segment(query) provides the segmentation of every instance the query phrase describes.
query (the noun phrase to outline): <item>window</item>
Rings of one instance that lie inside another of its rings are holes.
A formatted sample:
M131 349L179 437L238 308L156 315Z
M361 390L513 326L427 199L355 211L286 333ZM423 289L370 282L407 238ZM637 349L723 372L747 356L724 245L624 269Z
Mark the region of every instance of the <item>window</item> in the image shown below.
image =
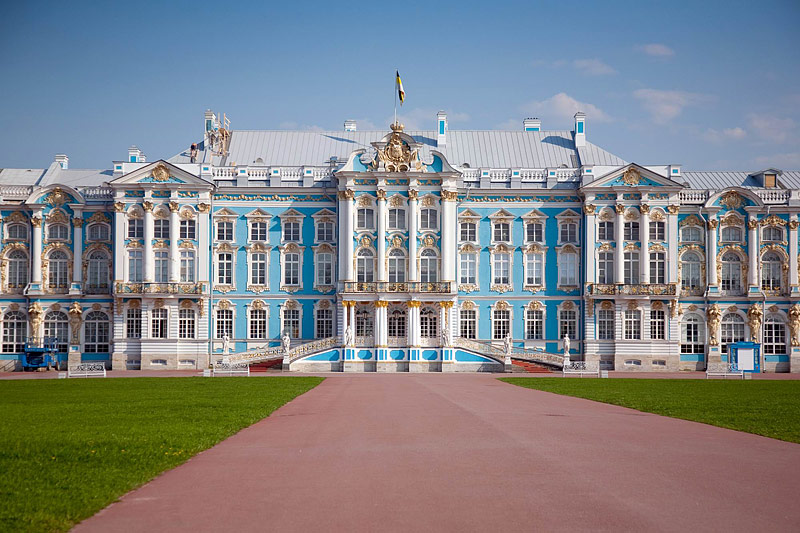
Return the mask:
M468 339L477 339L477 322L476 311L471 309L462 309L460 312L460 337Z
M405 282L406 262L405 254L402 250L394 248L389 252L388 263L388 281L391 283L400 283Z
M195 311L192 309L180 309L179 312L178 337L181 339L193 339L196 335L196 326Z
M142 316L141 309L137 308L130 308L126 310L125 325L126 338L133 339L140 339L142 335Z
M639 284L639 252L635 251L627 251L623 253L624 265L624 284Z
M493 269L494 273L493 282L495 284L510 284L510 254L504 252L502 253L495 253L493 256Z
M544 337L544 314L542 310L536 309L528 309L526 312L526 339L531 340L542 340Z
M234 337L234 333L233 310L229 309L218 309L216 312L216 328L215 337L221 339L225 337L232 338Z
M253 222L250 227L250 241L256 242L257 241L268 241L268 222Z
M728 226L721 229L721 242L741 242L743 239L743 230L739 227L732 226Z
M234 223L229 221L221 221L216 224L217 238L218 241L234 241Z
M566 243L576 243L578 239L577 236L577 223L565 222L560 225L560 241Z
M682 228L681 233L681 242L702 242L702 231L700 227L696 226L687 226Z
M639 222L632 221L630 222L624 222L624 239L627 241L637 241L640 239L639 226Z
M656 309L652 309L650 312L650 319L651 339L656 340L665 340L666 336L666 314L664 310Z
M600 221L598 228L598 240L606 241L610 241L615 240L614 229L614 221Z
M603 284L614 284L614 253L610 251L606 252L600 252L598 256L598 283Z
M762 257L761 280L761 286L762 290L771 291L780 291L782 283L782 268L783 262L781 256L775 252L767 252Z
M776 174L765 173L764 176L764 187L767 188L773 188L777 187L777 185Z
M86 283L88 289L106 289L109 285L109 260L107 255L101 251L94 251L89 254L88 259L87 278Z
M624 363L625 366L641 366L641 360L635 359L626 359Z
M533 243L539 243L543 242L543 224L539 222L529 222L526 226L526 242Z
M601 309L597 311L597 338L600 340L611 340L615 338L615 309Z
M250 282L253 285L267 285L267 253L251 253L250 258L251 263Z
M388 319L388 337L397 338L403 338L407 337L407 333L406 312L396 309L389 314Z
M250 309L249 338L254 339L267 339L267 311L264 309Z
M300 331L300 309L289 309L283 308L283 325L282 330L288 334L293 339L297 339L301 338Z
M154 219L154 239L170 239L170 225L168 219Z
M511 242L510 224L503 222L495 222L493 229L493 238L494 242Z
M196 238L196 223L194 219L185 219L180 221L180 239L188 239L192 240Z
M661 221L650 221L649 226L649 241L665 241L665 223Z
M539 253L526 254L526 262L525 267L526 273L526 285L530 285L539 286L543 285L543 254Z
M159 308L151 310L151 327L150 338L157 338L166 339L168 335L168 310L164 308Z
M477 242L477 225L473 222L462 222L460 225L460 240L463 242Z
M69 236L68 237L69 231L67 226L63 224L48 224L48 231L47 235L49 240L53 240L64 241L68 240Z
M27 321L24 314L18 311L11 311L6 313L2 324L3 328L2 349L3 353L19 353L24 351L25 340L27 333Z
M11 240L28 240L28 227L24 224L17 223L15 224L10 224L8 227L8 238Z
M140 250L128 250L128 257L129 261L128 278L128 282L142 282L143 278L143 252Z
M721 334L720 338L721 350L722 353L728 353L728 344L743 341L745 340L745 328L744 319L738 314L729 313L722 318L721 327Z
M666 284L666 254L663 252L650 252L650 263L649 267L650 271L650 283L659 284Z
M460 253L460 283L465 284L477 284L477 256L473 253Z
M182 250L180 254L180 282L195 282L195 255L193 250Z
M681 353L688 354L705 354L705 346L704 323L702 318L696 314L689 314L685 316L681 326Z
M8 254L8 279L7 284L8 288L24 288L28 282L28 256L23 250L14 250Z
M334 224L331 222L319 222L317 225L317 231L316 240L319 242L333 242L335 237L334 236Z
M577 254L572 252L566 252L559 255L559 286L577 286Z
M682 289L687 290L695 289L701 287L701 272L702 262L700 256L694 252L687 252L683 254L681 261L681 285Z
M284 222L283 225L283 242L300 242L300 222Z
M406 213L404 209L400 208L391 208L389 211L389 229L394 230L401 230L406 229Z
M374 210L371 208L357 208L357 229L370 229L374 228Z
M217 256L217 283L223 285L232 285L233 281L233 253L219 253Z
M69 332L68 318L65 312L55 311L50 311L45 315L44 328L44 338L55 339L57 352L64 353L68 352Z
M768 226L762 229L762 238L764 242L781 242L783 239L783 229L779 227L773 226Z
M570 339L577 339L577 312L574 310L561 310L559 318L559 338L563 339L567 334Z
M374 333L374 322L372 314L367 309L360 309L356 311L356 337L371 337Z
M733 252L727 252L722 257L721 286L721 291L738 292L741 290L741 264L739 256Z
M493 333L492 338L495 340L503 340L510 334L511 314L509 310L505 309L496 309L493 313Z
M87 239L91 241L108 241L110 238L110 230L108 224L97 223L93 223L88 226L87 231Z
M169 281L168 277L169 263L169 254L166 250L155 251L154 254L155 277L154 281L158 283L165 283Z
M420 311L420 336L429 339L438 337L438 317L436 312L428 307Z
M637 340L641 339L641 313L636 310L626 310L624 313L624 340Z
M438 257L433 249L426 249L422 251L420 259L420 281L424 283L434 283L438 281Z
M763 345L764 355L782 355L786 353L786 331L785 324L775 316L766 318L764 325Z
M368 249L360 249L357 255L356 268L357 282L370 283L374 281L374 256L372 251Z
M91 311L86 317L84 323L84 352L89 353L108 353L110 340L110 325L108 316L104 312L98 311Z
M284 285L300 285L300 255L297 253L286 253L284 256Z
M333 284L333 253L321 252L317 254L315 262L317 285L324 286L328 286Z
M331 337L334 335L333 330L333 309L318 309L316 313L316 338L322 339Z
M69 262L66 253L61 251L54 251L49 255L48 266L48 286L52 289L63 289L69 287L68 274L68 266Z
M420 210L420 228L424 230L436 230L438 227L437 214L437 210L432 208L424 208Z
M128 239L142 239L144 235L143 220L135 218L130 218L128 221Z

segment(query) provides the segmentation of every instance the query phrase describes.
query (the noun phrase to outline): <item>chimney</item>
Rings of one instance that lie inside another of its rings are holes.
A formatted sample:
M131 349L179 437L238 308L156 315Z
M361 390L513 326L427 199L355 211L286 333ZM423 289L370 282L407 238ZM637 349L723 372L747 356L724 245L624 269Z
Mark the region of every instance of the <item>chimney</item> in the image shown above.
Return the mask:
M128 153L128 161L133 163L140 162L141 158L143 155L140 149L134 145L129 148Z
M56 154L54 160L57 163L59 163L61 168L65 170L68 169L68 163L69 159L67 155L65 154Z
M344 131L349 132L356 132L357 130L357 124L356 120L350 119L344 121Z
M437 114L437 147L446 147L446 136L448 128L447 121L447 114L443 111L439 111Z
M575 143L576 147L584 147L586 143L585 131L585 127L586 115L582 112L578 111L574 116L575 122L574 130L575 134Z
M537 131L537 132L541 130L541 120L537 118L526 118L523 122L523 127L525 132L532 131Z

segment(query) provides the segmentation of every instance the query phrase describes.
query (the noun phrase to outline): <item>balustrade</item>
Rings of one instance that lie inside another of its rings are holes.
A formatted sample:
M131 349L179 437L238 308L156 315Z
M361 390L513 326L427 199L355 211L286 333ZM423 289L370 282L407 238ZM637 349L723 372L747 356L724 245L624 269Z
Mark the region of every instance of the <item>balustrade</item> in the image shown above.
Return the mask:
M449 293L453 292L451 282L344 282L344 292L349 293L373 293L378 292L401 293L415 292L420 293Z

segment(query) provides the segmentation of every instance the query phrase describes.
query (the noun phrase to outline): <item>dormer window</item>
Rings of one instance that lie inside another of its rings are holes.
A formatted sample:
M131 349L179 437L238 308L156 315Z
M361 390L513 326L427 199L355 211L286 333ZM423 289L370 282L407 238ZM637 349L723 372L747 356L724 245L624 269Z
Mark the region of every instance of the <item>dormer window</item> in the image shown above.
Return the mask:
M56 241L64 241L68 240L68 229L66 225L62 224L48 224L48 239Z
M767 188L775 188L777 187L777 183L776 174L772 173L765 173L764 176L764 187Z

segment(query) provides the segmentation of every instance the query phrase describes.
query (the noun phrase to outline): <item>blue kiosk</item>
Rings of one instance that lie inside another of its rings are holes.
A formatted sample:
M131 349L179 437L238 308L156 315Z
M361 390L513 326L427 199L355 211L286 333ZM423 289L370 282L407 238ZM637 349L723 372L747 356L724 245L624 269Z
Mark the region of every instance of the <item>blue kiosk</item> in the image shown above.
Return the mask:
M761 369L760 344L752 342L736 342L728 345L728 355L731 368L744 372L755 373L760 373Z

